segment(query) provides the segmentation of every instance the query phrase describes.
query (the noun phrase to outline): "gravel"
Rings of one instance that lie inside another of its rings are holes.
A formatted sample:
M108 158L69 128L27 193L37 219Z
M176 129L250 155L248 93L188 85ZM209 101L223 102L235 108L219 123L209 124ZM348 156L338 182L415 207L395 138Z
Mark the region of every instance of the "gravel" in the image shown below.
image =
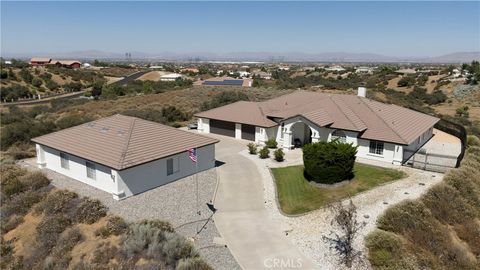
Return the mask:
M213 238L220 236L211 217L211 212L205 204L212 199L216 188L217 176L216 169L214 168L195 175L183 178L165 185L128 198L120 201L113 200L112 195L48 169L41 170L52 180L52 185L60 189L67 189L75 192L80 195L98 199L108 207L111 213L122 217L129 222L139 221L143 219L158 219L170 222L178 233L190 239L203 258L216 269L241 269L227 247L213 243ZM195 190L196 186L196 177L198 177L199 195L200 215L197 214ZM35 160L28 160L19 164L31 170L40 170L33 165Z
M261 160L256 156L250 155L245 150L242 154L254 162L262 175L264 186L265 205L272 218L281 223L290 240L308 257L322 269L348 269L339 263L338 257L330 247L330 243L323 242L322 237L338 231L331 223L333 216L329 209L322 208L298 217L287 217L278 210L274 181L270 173L269 167L289 166L299 163L298 154L293 154L293 160L289 160L289 154L286 155L286 162L282 164L274 164L274 160ZM362 251L362 254L368 254L364 244L364 237L375 229L378 217L389 207L406 199L416 199L432 186L443 180L443 174L385 164L386 167L395 168L405 172L409 175L405 178L356 195L351 199L357 208L357 217L359 222L364 222L365 226L360 231L354 245L356 249ZM355 262L352 269L370 269L367 258L364 256Z

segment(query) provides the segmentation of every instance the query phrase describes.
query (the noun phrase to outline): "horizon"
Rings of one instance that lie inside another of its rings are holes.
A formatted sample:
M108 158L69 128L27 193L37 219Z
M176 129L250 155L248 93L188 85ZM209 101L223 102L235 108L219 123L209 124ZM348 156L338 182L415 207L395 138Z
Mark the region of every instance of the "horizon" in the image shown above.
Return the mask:
M290 2L78 2L2 2L1 35L2 55L63 53L87 51L100 51L112 53L139 52L153 55L162 53L185 54L193 53L222 54L241 52L263 52L273 54L291 53L316 54L339 52L354 54L373 54L392 57L425 58L460 52L480 52L480 2ZM36 14L42 14L41 21Z

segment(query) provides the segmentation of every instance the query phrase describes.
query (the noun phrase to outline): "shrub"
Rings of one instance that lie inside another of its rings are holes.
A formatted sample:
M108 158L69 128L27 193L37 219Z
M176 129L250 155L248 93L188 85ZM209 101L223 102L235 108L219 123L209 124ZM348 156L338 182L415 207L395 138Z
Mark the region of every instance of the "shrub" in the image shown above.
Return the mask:
M357 147L352 146L351 144L341 143L337 141L327 142L322 141L320 142L304 145L303 150L303 159L305 170L305 177L310 180L321 183L330 184L353 178L353 169L357 151Z
M15 214L11 216L10 217L5 223L4 220L6 219L2 219L1 224L1 230L3 234L4 234L16 228L19 224L23 223L24 219L23 216L16 214Z
M71 220L66 216L62 214L54 214L52 215L46 215L42 220L37 226L36 231L37 229L37 240L45 250L47 253L55 246L58 239L61 233L68 227L72 224Z
M90 224L97 222L102 217L106 216L108 208L103 205L99 200L86 198L88 199L83 199L78 208L77 207L76 215L78 222Z
M18 194L14 196L6 203L2 204L0 215L2 219L6 218L13 214L21 215L25 215L31 208L34 205L41 201L45 196L45 192L34 191L28 190L28 191Z
M257 153L257 145L254 143L250 143L246 146L248 147L249 154L254 155L258 154Z
M132 224L129 229L127 234L123 242L122 250L128 258L130 258L136 255L145 255L146 251L150 249L150 254L159 254L165 240L165 236L163 232L159 229L148 224Z
M56 190L49 194L48 194L46 198L39 204L35 208L35 212L38 213L44 212L46 214L50 215L54 214L67 213L71 213L74 209L78 203L78 196L76 193L66 190Z
M103 238L106 238L111 235L120 235L124 233L125 233L128 228L128 226L126 222L121 217L117 216L112 216L108 218L106 225L98 229L95 233L96 236L99 236Z
M67 229L63 232L53 248L50 255L45 259L45 268L52 269L67 269L71 260L71 257L69 253L75 246L76 244L82 240L83 236L80 231L77 227L73 227Z
M475 146L479 146L480 148L480 138L474 135L469 135L467 138L467 145L468 147Z
M48 186L50 184L50 180L41 172L31 172L26 175L22 177L21 176L21 181L32 190L37 190L44 187Z
M156 228L164 232L174 232L174 229L172 225L168 222L160 220L154 219L156 220L143 220L139 223L143 225L148 225L152 227L152 228Z
M237 91L224 91L219 94L215 96L208 102L204 102L201 107L202 111L211 109L223 106L232 103L239 101L248 101L249 99L247 95L245 93Z
M200 258L198 257L194 257L192 258L186 258L179 260L176 270L208 270L212 269L207 263Z
M262 160L263 159L269 158L269 148L266 146L262 148L259 152L259 156Z
M68 115L58 119L55 123L58 129L63 129L79 125L93 120L92 118L87 116L79 115L73 114L75 115Z
M32 85L36 87L40 87L43 83L41 79L36 77L35 76L32 80Z
M27 143L17 143L9 148L6 154L15 160L17 160L34 157L36 153L34 147Z
M406 253L404 240L399 236L393 233L380 230L377 230L366 237L366 245L369 250L368 258L372 266L376 269L416 269L415 264L415 259L410 257Z
M175 265L177 261L187 258L192 257L197 257L198 255L191 244L183 237L177 234L173 233L168 233L168 231L165 235L165 242L162 249L164 254L165 261L170 265Z
M11 177L1 182L2 192L7 198L9 198L26 190L28 187L17 178Z
M268 141L267 139L266 145L268 148L273 149L277 148L277 143L275 139L269 139Z
M284 155L285 155L282 149L281 148L274 151L274 157L276 161L280 162L284 161Z

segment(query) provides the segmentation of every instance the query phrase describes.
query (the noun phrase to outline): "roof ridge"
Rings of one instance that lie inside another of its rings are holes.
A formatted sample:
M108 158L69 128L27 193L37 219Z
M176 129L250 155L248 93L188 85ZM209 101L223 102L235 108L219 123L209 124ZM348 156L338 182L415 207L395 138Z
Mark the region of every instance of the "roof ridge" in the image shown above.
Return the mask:
M352 120L344 111L337 103L332 97L333 96L329 95L329 98L342 113L348 120L356 129L360 130L360 128ZM357 117L359 121L363 123L363 124L368 130L368 126L358 117ZM353 111L351 112L354 114L356 114ZM361 130L365 130L363 129L361 129Z
M408 144L404 138L398 134L396 130L387 122L378 114L361 98L359 98L364 105L372 112L394 132L404 143Z
M123 168L123 164L125 160L126 154L127 154L130 143L131 138L133 131L135 125L136 119L135 117L131 117L132 121L131 123L129 132L127 137L127 141L124 148L122 150L120 160L119 162L120 168Z

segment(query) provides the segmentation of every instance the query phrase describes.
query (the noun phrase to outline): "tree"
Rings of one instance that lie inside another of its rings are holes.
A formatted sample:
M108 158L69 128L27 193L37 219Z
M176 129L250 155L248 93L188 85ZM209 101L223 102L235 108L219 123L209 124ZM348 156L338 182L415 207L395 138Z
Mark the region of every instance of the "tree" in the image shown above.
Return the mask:
M315 143L304 145L303 150L304 173L307 179L320 183L331 184L351 179L354 177L353 171L357 150L357 146L354 147L352 144L342 143L337 140L329 142L322 141Z
M467 106L463 106L458 108L457 107L455 115L458 117L468 118L469 116L469 107Z
M36 87L40 87L43 83L41 79L37 77L34 77L32 80L32 85Z
M8 72L6 70L2 69L1 68L0 74L0 78L3 79L7 79L8 77Z
M330 248L335 250L335 251L339 257L340 262L344 264L349 268L351 268L355 260L361 258L362 252L354 249L353 244L360 231L366 224L365 222L360 223L357 219L357 209L350 198L348 205L345 205L340 202L335 203L330 206L330 210L334 217L330 224L338 230L336 232L332 231L330 232L329 236L322 236L323 240L331 245Z
M29 84L32 83L33 78L33 74L32 76L31 74L26 68L22 68L19 73L19 74L22 79L23 80L27 83Z

